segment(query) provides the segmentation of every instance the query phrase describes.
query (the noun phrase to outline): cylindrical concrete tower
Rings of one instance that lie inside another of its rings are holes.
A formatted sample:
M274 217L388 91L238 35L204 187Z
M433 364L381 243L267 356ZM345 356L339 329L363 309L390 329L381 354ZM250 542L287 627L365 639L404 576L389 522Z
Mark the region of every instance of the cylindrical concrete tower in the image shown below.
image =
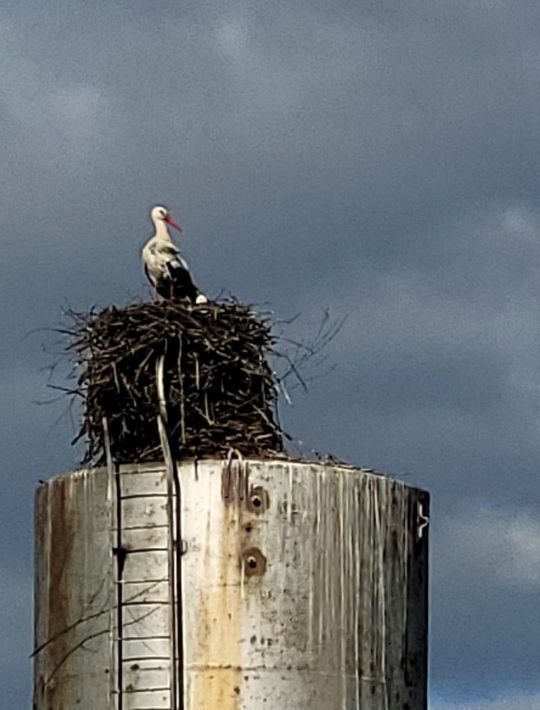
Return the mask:
M35 710L284 710L425 710L427 666L427 538L428 494L391 478L360 469L319 463L291 462L279 459L239 461L203 460L178 464L179 491L173 496L164 464L82 470L55 478L38 488L36 510L36 569Z

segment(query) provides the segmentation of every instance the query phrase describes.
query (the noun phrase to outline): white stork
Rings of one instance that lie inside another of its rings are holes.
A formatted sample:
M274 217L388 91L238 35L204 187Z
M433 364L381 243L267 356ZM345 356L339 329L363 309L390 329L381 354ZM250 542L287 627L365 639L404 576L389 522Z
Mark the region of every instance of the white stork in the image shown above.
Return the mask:
M191 303L201 304L207 302L207 298L201 293L194 283L187 264L180 254L179 250L173 242L168 230L168 225L181 232L182 228L173 218L164 206L156 206L151 211L151 218L155 227L155 234L145 245L142 250L142 257L146 275L158 294L165 299L188 299Z

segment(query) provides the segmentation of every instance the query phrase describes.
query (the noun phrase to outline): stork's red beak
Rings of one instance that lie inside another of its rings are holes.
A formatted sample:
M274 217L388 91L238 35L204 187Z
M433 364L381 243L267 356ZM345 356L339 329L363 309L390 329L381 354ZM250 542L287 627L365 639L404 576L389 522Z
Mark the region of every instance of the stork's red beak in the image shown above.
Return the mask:
M182 232L182 228L170 215L166 215L163 219L171 226L178 230L178 231Z

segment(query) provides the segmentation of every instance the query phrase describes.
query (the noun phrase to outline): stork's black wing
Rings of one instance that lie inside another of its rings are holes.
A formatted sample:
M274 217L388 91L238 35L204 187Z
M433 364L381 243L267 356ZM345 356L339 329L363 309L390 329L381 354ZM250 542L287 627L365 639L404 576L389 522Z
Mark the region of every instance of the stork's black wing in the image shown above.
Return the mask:
M157 290L160 295L165 298L183 299L187 299L194 303L199 293L199 289L195 285L188 267L186 263L179 257L176 257L167 262L167 269L170 280L165 281L158 285Z

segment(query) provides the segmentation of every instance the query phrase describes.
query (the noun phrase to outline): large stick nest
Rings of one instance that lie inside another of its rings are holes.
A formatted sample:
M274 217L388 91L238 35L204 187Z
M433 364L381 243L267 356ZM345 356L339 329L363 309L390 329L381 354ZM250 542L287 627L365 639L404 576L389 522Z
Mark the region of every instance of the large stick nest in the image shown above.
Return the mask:
M279 453L283 451L283 433L276 421L277 383L269 362L275 341L268 318L256 314L246 306L234 301L228 301L195 306L181 302L166 301L157 303L143 303L121 308L112 307L84 314L70 313L74 323L69 331L71 351L77 366L77 384L72 392L83 398L83 423L77 439L86 439L87 447L84 462L99 465L105 463L107 452L104 431L108 430L112 458L118 462L148 461L162 458L157 419L160 410L156 372L158 358L164 356L163 379L168 434L173 455L179 457L224 454L232 448L247 456L260 456Z

